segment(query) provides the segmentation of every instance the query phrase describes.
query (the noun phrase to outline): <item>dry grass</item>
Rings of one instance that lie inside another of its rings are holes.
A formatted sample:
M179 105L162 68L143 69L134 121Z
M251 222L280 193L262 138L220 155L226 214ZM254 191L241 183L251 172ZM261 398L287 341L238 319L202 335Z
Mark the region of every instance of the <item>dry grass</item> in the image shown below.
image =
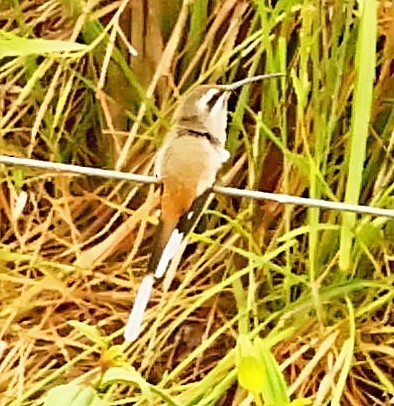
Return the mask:
M247 405L263 403L257 393L254 397L237 384L236 344L240 335L265 337L282 369L292 399L310 398L314 405L388 405L394 398L394 329L393 300L394 226L391 220L367 216L356 218L348 230L339 213L253 202L218 196L205 217L205 228L194 234L170 290L156 287L141 338L131 345L123 343L122 330L139 283L144 273L151 240L155 231L158 194L152 187L14 168L1 167L0 198L0 405L40 405L50 389L66 383L84 383L109 404ZM373 83L357 83L358 67L354 56L358 45L376 49L373 34L360 45L361 1L281 1L255 2L232 0L184 3L90 0L2 0L0 4L0 56L6 31L27 38L76 41L89 46L67 52L43 52L43 43L20 44L13 36L12 45L19 55L0 58L0 153L107 168L150 174L155 150L168 128L170 114L179 95L191 84L234 80L254 73L285 71L288 77L243 89L233 103L228 145L233 157L221 175L233 186L342 200L355 195L361 203L393 208L393 41L394 4L379 2L376 61L366 58L376 76L371 100L361 92ZM351 145L353 125L365 120L366 144ZM372 119L355 112L355 93ZM359 186L347 183L352 169L360 179Z

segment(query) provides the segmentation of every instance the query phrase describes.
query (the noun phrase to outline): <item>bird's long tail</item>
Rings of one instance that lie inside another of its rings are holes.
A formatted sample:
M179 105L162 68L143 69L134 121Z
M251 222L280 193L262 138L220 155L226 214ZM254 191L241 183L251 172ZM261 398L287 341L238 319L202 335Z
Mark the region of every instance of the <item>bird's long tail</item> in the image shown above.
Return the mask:
M138 290L133 308L128 319L124 335L125 339L129 341L134 341L140 334L143 317L146 308L155 282L164 276L171 260L175 257L188 233L196 226L208 201L209 190L194 200L190 210L175 221L160 221L159 227L153 245L152 253L148 265L148 269L149 275L145 276Z

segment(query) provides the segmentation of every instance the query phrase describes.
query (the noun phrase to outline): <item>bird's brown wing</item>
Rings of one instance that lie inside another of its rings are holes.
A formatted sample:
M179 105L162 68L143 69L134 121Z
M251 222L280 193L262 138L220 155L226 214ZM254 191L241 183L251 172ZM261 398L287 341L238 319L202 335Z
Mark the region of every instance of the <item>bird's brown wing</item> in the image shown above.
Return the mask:
M184 239L188 234L197 224L201 216L210 192L208 190L194 200L189 210L176 218L172 216L166 219L161 218L156 235L153 243L151 256L148 265L148 272L155 273L155 275L160 263L160 268L165 270L168 266L170 262L177 252ZM168 243L174 245L169 249L165 250ZM162 258L164 253L166 254L166 258ZM173 237L171 242L171 236ZM158 272L161 274L164 272Z

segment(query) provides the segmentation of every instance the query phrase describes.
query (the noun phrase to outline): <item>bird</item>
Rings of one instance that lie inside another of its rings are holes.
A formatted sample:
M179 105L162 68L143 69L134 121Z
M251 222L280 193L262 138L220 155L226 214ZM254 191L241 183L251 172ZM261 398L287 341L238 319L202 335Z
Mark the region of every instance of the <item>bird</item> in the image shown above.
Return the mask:
M160 220L147 268L149 274L144 277L136 296L135 303L127 322L124 336L127 341L134 341L139 335L143 318L143 314L155 281L163 277L171 260L176 254L183 240L187 234L195 225L210 191L216 180L218 171L230 156L225 147L227 136L228 101L232 91L246 84L268 78L282 76L281 72L270 74L253 76L230 84L199 85L187 93L181 100L173 115L171 130L165 137L162 145L157 154L154 167L154 173L162 187Z
M158 278L164 273L170 259L175 253L177 247L188 230L177 226L183 216L187 214L198 196L202 196L214 184L218 170L229 157L229 152L225 149L227 118L227 105L231 92L228 90L206 85L194 89L181 103L174 114L174 126L165 139L156 159L154 171L156 177L160 180L162 185L161 212L159 227L148 266L148 272L154 272Z

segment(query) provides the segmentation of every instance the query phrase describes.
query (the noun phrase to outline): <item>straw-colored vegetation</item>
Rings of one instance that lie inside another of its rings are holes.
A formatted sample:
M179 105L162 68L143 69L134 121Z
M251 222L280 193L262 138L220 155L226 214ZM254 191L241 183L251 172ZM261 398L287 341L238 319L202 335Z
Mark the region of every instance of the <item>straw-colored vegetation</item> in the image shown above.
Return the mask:
M193 233L170 288L156 287L148 309L141 338L132 344L123 343L122 330L145 269L157 220L158 191L151 187L115 181L1 166L0 211L0 405L67 404L158 405L260 405L272 402L268 391L288 397L296 404L333 405L390 405L394 398L394 224L388 219L251 201L217 195L204 216L201 227ZM354 0L196 0L192 1L88 0L0 0L0 154L151 174L154 153L169 125L171 113L181 93L196 83L226 83L259 73L286 72L286 77L246 86L232 100L227 144L232 157L221 172L222 182L233 186L393 208L394 82L394 6L392 1Z

